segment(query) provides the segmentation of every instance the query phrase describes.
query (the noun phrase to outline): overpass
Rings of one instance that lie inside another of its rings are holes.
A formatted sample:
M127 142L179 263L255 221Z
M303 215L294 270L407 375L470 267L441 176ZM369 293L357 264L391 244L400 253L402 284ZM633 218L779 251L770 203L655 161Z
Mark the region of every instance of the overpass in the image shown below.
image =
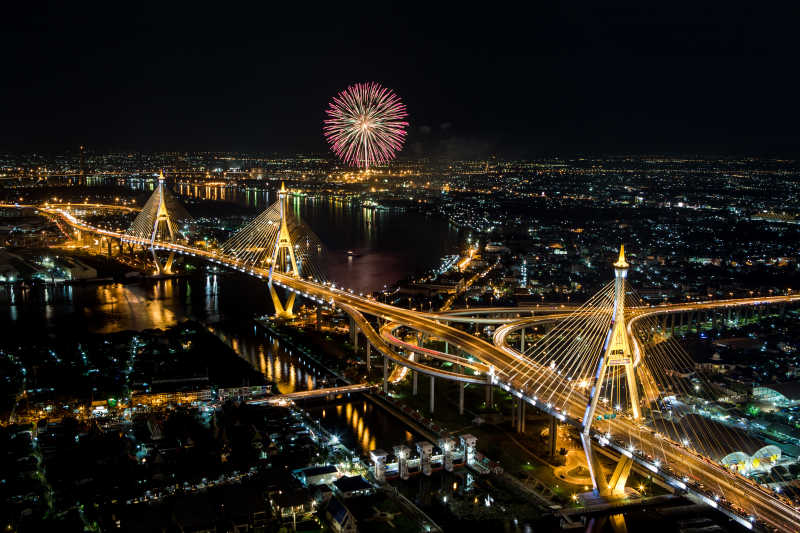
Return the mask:
M179 254L202 259L265 281L275 300L278 287L288 294L288 300L275 306L278 313L289 318L297 295L324 306L337 306L352 317L356 326L385 359L431 377L431 387L436 379L452 379L462 382L470 379L506 390L517 399L520 411L528 404L574 427L582 433L590 466L597 466L592 449L602 447L622 458L609 481L601 471L592 474L598 493L621 489L633 462L695 499L718 509L745 527L789 531L800 531L800 513L790 501L699 452L694 442L679 442L648 424L640 409L648 410L651 424L662 393L652 390L663 377L657 366L664 362L667 343L643 337L630 325L643 324L657 330L651 323L655 316L716 307L796 303L800 296L793 295L652 307L622 304L626 283L619 273L613 286L606 287L586 304L561 318L535 316L525 320L554 322L556 326L528 350L516 351L501 341L498 346L446 324L442 315L421 313L384 304L322 279L311 264L314 243L300 224L290 228L287 220L290 214L276 205L259 224L245 228L219 249L194 248L173 234L167 239L163 227L171 214L158 209L150 217L155 229L148 234L100 229L75 216L67 206L22 206L11 204L3 207L32 207L80 232L86 232L150 251L158 262L157 254ZM453 354L425 351L392 335L396 324L439 339L469 355L470 364L487 370L479 375L446 371L411 358L411 354L452 362ZM299 236L309 237L305 250L284 242L287 235L291 241ZM378 333L364 315L385 324ZM624 401L626 405L604 405L603 398ZM504 330L506 335L518 324L511 324ZM615 265L617 273L628 270ZM642 391L641 401L633 390ZM618 264L626 264L622 255Z

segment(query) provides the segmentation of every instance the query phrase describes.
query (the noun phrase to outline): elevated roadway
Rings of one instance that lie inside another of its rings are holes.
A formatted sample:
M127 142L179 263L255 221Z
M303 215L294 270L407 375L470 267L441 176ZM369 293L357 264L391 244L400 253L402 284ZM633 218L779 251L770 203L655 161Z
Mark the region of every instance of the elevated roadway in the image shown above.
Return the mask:
M679 445L660 437L647 428L623 417L608 421L606 432L592 431L593 443L630 458L679 490L724 512L747 528L762 527L783 531L800 531L800 512L770 491ZM375 316L442 339L468 353L488 366L491 381L519 398L566 423L579 427L587 402L586 395L566 383L546 402L537 398L520 376L535 373L555 383L563 377L552 375L507 346L496 346L470 334L441 323L441 318L388 305L337 287L275 273L272 278L274 283L316 302L357 311L363 321L360 325L365 333L371 330L375 335L367 334L370 342L386 343L369 325L363 314ZM246 265L212 251L198 249L178 243L158 243L91 226L61 208L39 208L43 213L60 218L74 228L141 245L200 258L267 280L269 274L266 270ZM730 300L727 305L752 305L756 303L795 301L799 296L776 296L763 298ZM686 304L688 308L701 309L704 304ZM723 300L707 304L724 307ZM452 378L444 373L438 377ZM755 515L752 522L747 515Z

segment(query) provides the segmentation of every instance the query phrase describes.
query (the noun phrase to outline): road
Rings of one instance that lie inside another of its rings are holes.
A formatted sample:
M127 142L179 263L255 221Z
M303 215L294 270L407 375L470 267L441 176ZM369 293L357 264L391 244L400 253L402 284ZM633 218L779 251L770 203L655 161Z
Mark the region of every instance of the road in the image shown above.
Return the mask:
M675 486L686 491L715 508L719 508L747 527L753 525L735 507L743 509L770 527L782 531L800 531L800 512L755 483L729 472L724 468L674 443L658 438L651 432L624 418L608 421L610 434L607 442L603 433L592 431L594 441L618 452L629 456ZM581 427L581 418L587 403L586 397L565 383L552 401L546 404L525 392L524 385L511 369L520 369L523 373L538 372L546 380L563 383L562 377L551 374L507 347L498 347L475 336L441 323L441 317L387 305L330 284L324 284L274 273L273 282L319 303L339 306L359 313L364 326L366 314L403 325L446 341L488 365L493 382L529 403L569 424ZM117 232L91 227L60 207L38 208L43 213L61 218L74 228L141 245L201 258L267 280L269 272L239 262L212 251L198 249L175 243L154 243ZM797 301L800 296L794 295L706 302L669 307L642 308L639 314L704 309L734 305L748 305ZM732 505L714 500L714 493L723 494ZM368 340L386 344L381 337L375 335ZM662 457L662 463L656 463L652 457ZM686 483L684 479L698 481Z

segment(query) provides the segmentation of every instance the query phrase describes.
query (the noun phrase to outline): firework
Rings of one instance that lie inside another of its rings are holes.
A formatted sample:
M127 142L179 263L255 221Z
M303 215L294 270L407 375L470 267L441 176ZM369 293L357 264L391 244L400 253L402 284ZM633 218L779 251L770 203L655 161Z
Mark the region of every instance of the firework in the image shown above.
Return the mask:
M329 117L324 123L324 134L332 149L342 161L349 165L367 168L391 161L402 147L405 139L408 122L404 121L407 116L406 107L394 92L374 82L351 85L332 99L326 112Z

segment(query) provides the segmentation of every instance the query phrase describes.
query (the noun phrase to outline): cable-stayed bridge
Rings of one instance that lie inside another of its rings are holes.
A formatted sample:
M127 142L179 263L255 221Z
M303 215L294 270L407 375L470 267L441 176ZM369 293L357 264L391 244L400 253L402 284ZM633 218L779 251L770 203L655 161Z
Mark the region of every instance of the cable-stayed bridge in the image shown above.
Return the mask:
M754 458L771 462L770 450L752 450L753 444L742 431L700 415L704 401L717 397L713 385L694 373L694 363L674 337L675 318L700 314L745 307L773 308L800 301L800 296L790 295L650 307L643 305L627 282L628 265L622 250L613 267L615 279L580 307L519 318L497 329L493 344L447 324L451 321L471 321L461 310L448 315L414 311L384 304L326 281L320 260L325 248L309 228L286 210L287 191L282 187L277 201L220 247L209 249L189 245L179 228L187 216L162 181L128 231L95 227L76 214L88 205L2 206L7 207L33 207L79 233L85 232L132 249L139 247L152 253L157 272L169 273L175 253L195 257L265 280L279 316L292 317L294 301L299 296L324 306L337 306L352 317L351 330L355 343L363 333L368 352L374 348L384 359L411 371L415 390L419 378L426 375L432 392L437 378L458 381L462 410L464 384L485 384L488 398L496 386L509 391L516 399L514 421L524 429L526 406L531 406L577 428L581 435L595 491L609 498L624 492L629 472L634 467L660 478L677 490L722 511L747 528L800 531L800 513L789 500L741 475L754 466ZM423 347L423 337L435 337L445 342L444 353ZM417 344L407 342L395 335L399 327L418 332ZM620 458L608 472L598 452ZM519 350L506 343L512 334L521 336ZM539 324L546 333L529 333L525 339L526 329ZM435 361L450 362L452 370L443 370ZM384 388L389 380L388 364L384 366ZM719 457L722 450L734 453L734 457ZM282 302L279 291L289 295ZM169 256L163 264L158 255Z

